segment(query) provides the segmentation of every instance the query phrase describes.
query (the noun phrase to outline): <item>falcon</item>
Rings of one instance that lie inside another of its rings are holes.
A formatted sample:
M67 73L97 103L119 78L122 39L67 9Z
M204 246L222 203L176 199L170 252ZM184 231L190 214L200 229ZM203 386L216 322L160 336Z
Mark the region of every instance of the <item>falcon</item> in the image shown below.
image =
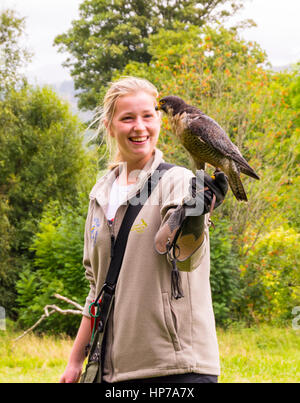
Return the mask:
M246 193L240 177L240 172L258 180L260 178L243 157L237 146L233 144L226 133L219 124L196 107L189 105L183 100L176 96L166 96L160 100L156 109L164 111L167 115L173 132L191 156L195 164L197 169L205 169L205 164L207 163L213 166L218 170L222 170L227 176L229 184L233 193L238 201L248 201Z

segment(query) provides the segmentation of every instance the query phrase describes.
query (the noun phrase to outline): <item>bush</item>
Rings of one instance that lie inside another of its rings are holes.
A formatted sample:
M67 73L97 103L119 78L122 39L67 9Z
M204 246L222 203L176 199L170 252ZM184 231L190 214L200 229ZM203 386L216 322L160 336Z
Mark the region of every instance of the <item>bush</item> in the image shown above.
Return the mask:
M299 270L300 252L299 248L300 234L293 229L286 226L281 226L276 228L260 238L250 250L242 267L242 277L244 285L243 289L244 299L243 307L244 315L251 318L256 321L262 321L281 325L293 319L292 311L294 307L300 305L300 274ZM249 246L245 245L245 249Z
M215 223L215 229L210 229L210 243L211 265L211 274L210 278L211 284L213 304L216 321L218 325L225 326L235 319L235 306L240 297L239 284L239 261L237 253L234 251L233 247L232 236L230 228L230 223L226 220L213 218L213 222Z
M80 207L76 209L67 206L62 210L57 201L50 203L41 220L37 234L30 249L35 252L34 263L34 269L27 266L21 274L17 285L20 321L22 325L29 327L42 315L44 306L48 304L57 304L64 309L71 306L62 302L53 297L53 293L58 293L83 305L89 289L85 276L82 261L84 238L84 230L88 198L82 197L80 201ZM39 330L50 330L55 329L55 332L66 332L72 335L77 329L81 318L73 315L63 316L59 314L54 314L40 324Z

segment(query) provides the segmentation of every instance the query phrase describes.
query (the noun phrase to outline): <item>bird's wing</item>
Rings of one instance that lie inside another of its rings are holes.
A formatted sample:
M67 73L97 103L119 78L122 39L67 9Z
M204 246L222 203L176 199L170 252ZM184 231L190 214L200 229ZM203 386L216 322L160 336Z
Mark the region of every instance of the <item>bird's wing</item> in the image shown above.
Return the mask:
M190 114L189 119L188 128L192 133L200 138L200 140L211 146L225 156L231 158L239 164L246 169L253 170L246 161L243 157L239 150L237 146L233 144L226 133L221 127L218 123L208 116L204 114Z

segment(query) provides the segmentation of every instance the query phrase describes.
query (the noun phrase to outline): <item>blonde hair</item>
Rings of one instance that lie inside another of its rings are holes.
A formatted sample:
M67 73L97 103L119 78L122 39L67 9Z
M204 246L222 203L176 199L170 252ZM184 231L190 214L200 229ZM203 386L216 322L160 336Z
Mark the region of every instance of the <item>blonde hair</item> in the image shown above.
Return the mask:
M123 76L118 80L109 84L109 87L103 99L103 104L97 108L95 118L91 125L98 123L98 126L95 137L98 137L102 132L106 140L106 143L109 149L110 159L108 166L111 169L118 165L123 160L118 149L116 141L108 134L113 120L116 102L119 97L135 93L142 91L148 93L156 99L158 96L158 92L156 88L152 83L145 79L131 76Z

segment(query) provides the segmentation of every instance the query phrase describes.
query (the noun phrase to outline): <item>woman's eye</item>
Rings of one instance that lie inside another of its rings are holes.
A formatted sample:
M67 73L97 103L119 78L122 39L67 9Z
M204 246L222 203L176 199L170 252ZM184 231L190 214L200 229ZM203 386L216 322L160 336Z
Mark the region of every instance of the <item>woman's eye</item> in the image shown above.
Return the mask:
M124 117L123 116L122 121L127 121L132 119L132 117L128 116Z

